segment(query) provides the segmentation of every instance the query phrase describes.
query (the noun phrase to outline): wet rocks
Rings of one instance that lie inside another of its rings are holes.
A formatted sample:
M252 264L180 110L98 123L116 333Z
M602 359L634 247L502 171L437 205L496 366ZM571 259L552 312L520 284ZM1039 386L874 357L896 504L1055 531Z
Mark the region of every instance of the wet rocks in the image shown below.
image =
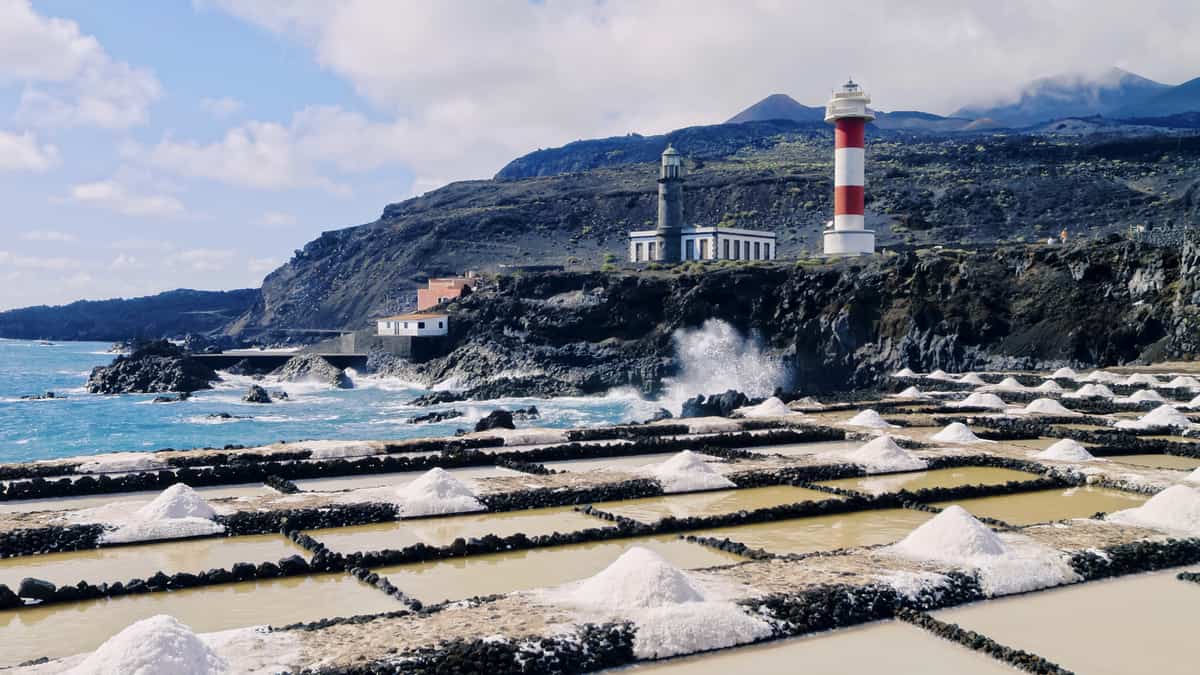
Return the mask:
M211 413L206 415L206 419L217 420L227 420L252 419L248 416L242 416L236 415L226 412L218 412L216 413Z
M446 411L436 411L414 417L408 419L409 424L428 424L437 423L461 417L465 414L459 410L448 410Z
M434 391L420 396L408 402L407 405L422 407L463 401L467 399L462 393L450 391Z
M7 585L0 584L0 610L10 609L21 606L23 603L18 594L13 592Z
M721 394L708 396L700 395L686 401L683 405L681 417L705 417L710 416L729 417L734 410L751 404L752 400L744 394L731 389Z
M324 383L334 388L347 389L353 388L353 383L343 370L334 366L323 357L313 354L300 354L291 358L282 366L270 373L282 381L295 382L314 381Z
M536 406L531 406L525 409L518 409L511 411L514 421L528 421L540 419L540 412Z
M272 400L266 389L256 384L251 384L246 393L241 400L248 403L265 404L272 403Z
M36 600L49 600L54 597L56 589L56 585L48 581L30 577L25 577L20 583L17 593L20 597Z
M506 410L500 410L493 411L477 422L474 428L475 432L480 432L498 428L507 429L515 429L513 414Z
M24 395L19 398L22 400L50 400L66 398L52 391L48 391L42 394L30 395Z
M490 400L502 398L538 398L580 395L585 392L579 387L563 380L543 375L514 378L499 378L491 380L470 389L465 394L466 398L472 400Z
M108 366L100 366L93 369L86 386L88 392L103 394L189 392L211 388L211 383L219 378L212 369L189 356L184 350L164 340L142 344L127 356L119 356Z
M152 403L173 403L182 402L190 399L191 394L187 392L181 392L176 396L156 396L152 401Z

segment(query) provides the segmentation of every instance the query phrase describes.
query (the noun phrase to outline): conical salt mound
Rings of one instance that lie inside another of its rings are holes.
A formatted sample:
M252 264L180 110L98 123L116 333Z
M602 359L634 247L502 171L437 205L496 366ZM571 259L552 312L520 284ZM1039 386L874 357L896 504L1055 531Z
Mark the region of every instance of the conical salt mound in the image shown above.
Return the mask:
M957 504L946 508L936 516L917 528L894 546L897 551L912 557L945 560L960 560L986 556L1004 555L1005 547L998 535Z
M737 487L734 483L715 470L706 460L704 456L686 450L676 454L662 463L650 466L651 473L662 485L665 492L683 492Z
M1119 382L1123 379L1120 376L1100 370L1092 371L1092 372L1082 380L1084 381L1098 383L1112 383Z
M872 409L868 409L860 412L845 422L847 425L871 428L894 428L895 425L890 424L879 415L879 413Z
M1155 391L1147 389L1143 389L1135 392L1125 399L1126 401L1135 403L1148 401L1157 402L1166 402L1162 395Z
M1133 373L1119 383L1126 385L1160 385L1161 383L1157 378L1151 375L1142 373Z
M579 604L617 609L662 607L692 602L704 602L704 595L681 570L674 567L658 554L646 548L635 546L627 551L605 569L582 582L570 591L568 599Z
M1101 384L1085 384L1075 391L1065 394L1063 398L1089 398L1098 397L1111 399L1116 397L1113 391L1106 386Z
M1193 399L1188 403L1188 407L1196 408L1200 408L1200 395L1199 395Z
M1090 461L1096 459L1083 445L1072 439L1062 439L1036 454L1034 458L1046 460L1069 461Z
M1073 380L1079 378L1079 374L1074 370L1068 367L1064 367L1054 371L1051 377L1058 379L1071 379Z
M155 499L138 509L135 515L137 519L147 521L157 521L169 519L194 518L212 519L216 516L216 512L202 497L186 484L182 483L176 483L159 494Z
M987 384L978 374L973 373L968 373L959 378L958 382L966 384L979 385Z
M926 398L926 396L917 386L911 386L892 396L895 398L910 399L915 399Z
M1123 524L1154 528L1200 536L1200 490L1182 485L1176 485L1163 490L1139 507L1116 512L1106 516L1107 520Z
M1003 391L1023 391L1027 388L1017 380L1011 376L1005 378L1000 382L994 386L995 389Z
M185 625L170 615L157 615L131 624L102 644L98 649L69 671L69 675L217 675L231 672L229 664Z
M1036 387L1036 391L1051 393L1059 393L1064 391L1063 387L1053 380L1046 380Z
M1187 428L1192 425L1188 417L1170 405L1165 404L1144 415L1135 421L1125 420L1117 423L1117 428L1148 429L1158 427L1168 427Z
M927 377L928 379L947 380L953 380L954 378L941 369L936 369L930 373Z
M742 407L734 410L735 415L747 418L778 417L794 415L797 414L789 408L781 399L773 396L756 405Z
M1184 482L1195 484L1200 484L1200 468L1196 468L1184 478Z
M395 491L401 507L401 516L412 517L486 510L485 506L476 499L475 495L469 487L441 468L433 468Z
M1002 410L1008 405L999 397L994 394L976 392L971 394L961 401L956 403L948 404L952 407L973 407Z
M1045 398L1038 398L1026 405L1023 411L1030 414L1037 414L1063 416L1075 416L1080 414L1067 408L1057 401L1053 399Z
M1167 383L1166 387L1177 388L1200 388L1200 381L1191 376L1178 376Z
M869 442L853 451L840 455L846 460L865 467L868 472L876 473L920 470L927 467L927 463L900 446L889 436L884 435Z
M974 434L967 425L959 422L955 422L948 425L940 431L930 437L931 440L943 443L977 443L983 440Z
M898 371L893 374L893 377L900 378L910 378L918 375L912 369L905 367Z

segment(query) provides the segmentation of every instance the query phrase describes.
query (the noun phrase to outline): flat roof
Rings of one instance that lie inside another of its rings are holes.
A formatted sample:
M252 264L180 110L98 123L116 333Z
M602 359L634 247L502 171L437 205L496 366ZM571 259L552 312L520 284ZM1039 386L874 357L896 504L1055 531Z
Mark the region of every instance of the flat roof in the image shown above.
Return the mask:
M448 318L448 314L444 313L412 313L382 317L376 320L378 321L411 320L420 320L444 318Z

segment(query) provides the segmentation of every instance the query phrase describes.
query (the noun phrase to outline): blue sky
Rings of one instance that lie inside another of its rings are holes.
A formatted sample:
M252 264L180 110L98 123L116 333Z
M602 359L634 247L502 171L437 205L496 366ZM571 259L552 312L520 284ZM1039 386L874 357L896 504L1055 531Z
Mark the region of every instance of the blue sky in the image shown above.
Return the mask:
M384 206L455 180L489 177L515 155L577 139L719 122L767 94L783 91L813 106L849 74L866 84L879 108L948 112L966 103L1010 97L1032 78L1053 73L1098 71L1115 65L1167 83L1200 75L1200 12L1190 0L1145 0L1134 14L1123 1L925 0L917 5L870 0L850 6L753 0L468 1L464 0L0 0L0 296L0 308L152 293L177 287L230 288L253 286L319 232L374 221Z

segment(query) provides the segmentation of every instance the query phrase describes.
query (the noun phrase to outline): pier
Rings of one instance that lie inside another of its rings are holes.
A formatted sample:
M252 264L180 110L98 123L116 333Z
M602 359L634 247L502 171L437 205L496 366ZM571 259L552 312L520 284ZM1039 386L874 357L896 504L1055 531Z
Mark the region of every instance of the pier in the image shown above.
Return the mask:
M231 350L216 354L196 353L191 357L215 370L227 369L244 360L255 370L273 370L283 365L294 356L313 353L324 358L336 367L361 369L367 364L367 353L322 351L313 352L303 351L287 351L245 349L241 350Z

